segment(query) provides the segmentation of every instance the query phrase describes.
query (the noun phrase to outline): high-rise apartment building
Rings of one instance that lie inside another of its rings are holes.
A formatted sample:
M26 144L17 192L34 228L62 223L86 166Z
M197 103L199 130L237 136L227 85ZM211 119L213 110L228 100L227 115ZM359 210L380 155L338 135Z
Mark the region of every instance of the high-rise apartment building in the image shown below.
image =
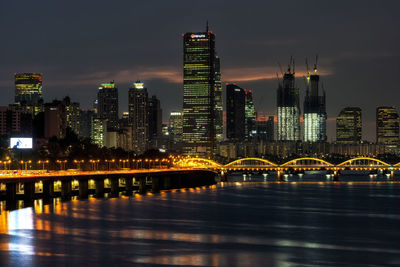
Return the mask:
M256 130L256 114L254 105L253 100L253 94L252 90L245 90L245 139L249 141L250 140L255 136Z
M15 81L15 104L23 107L25 111L34 115L38 114L39 112L43 111L42 86L42 74L36 73L18 73L14 75Z
M299 89L295 87L295 73L291 63L287 71L283 76L283 81L279 83L279 86L277 90L277 140L282 141L295 141L300 140L300 114Z
M69 97L65 97L63 101L63 103L65 106L65 117L66 115L65 123L66 121L66 126L70 128L75 134L80 135L80 118L81 114L80 109L80 104L77 102L71 102Z
M79 135L82 137L87 138L91 138L92 123L94 118L96 117L95 111L92 109L88 109L90 110L81 110L80 113L80 126Z
M103 83L99 88L97 98L98 102L97 103L97 112L98 118L107 121L107 131L118 131L119 127L118 99L118 89L113 81L109 83Z
M267 122L267 137L266 135L267 141L274 141L275 139L274 140L275 127L274 116L269 116Z
M255 137L256 137L258 141L267 141L269 142L274 141L274 116L267 116L269 117L263 116L257 116L256 125L256 133Z
M341 144L356 144L361 143L362 137L362 110L358 107L347 107L342 109L336 119L336 143Z
M107 122L104 120L97 118L93 118L92 121L91 126L92 124L91 133L91 139L93 143L98 145L100 148L106 145L106 135L107 131L106 127Z
M376 131L377 143L390 146L399 146L399 116L395 107L384 106L382 107L378 107L376 111Z
M148 114L148 97L147 88L145 88L143 83L137 80L129 90L128 102L129 108L129 121L132 125L133 128L132 133L133 150L138 154L142 154L146 151L148 142L149 135Z
M222 86L221 79L220 62L220 58L216 56L215 61L215 125L216 139L220 141L223 139L223 105Z
M54 100L50 103L46 103L44 109L44 138L48 139L52 137L56 137L60 139L66 137L66 125L65 106L63 102L59 100Z
M184 67L183 80L184 89L183 98L183 154L188 155L196 155L204 157L213 157L215 150L216 131L215 122L216 118L215 101L215 82L216 78L215 63L216 58L215 51L215 35L207 28L206 32L190 33L183 34L183 63Z
M245 140L246 134L245 135L246 127L246 101L245 90L235 84L226 84L226 130L227 138L232 141L241 141Z
M149 139L155 139L160 138L162 134L161 130L162 126L162 111L160 101L154 94L152 97L148 99L148 125Z
M304 122L304 141L308 142L327 141L326 128L326 121L327 117L326 110L326 96L324 91L320 95L319 83L320 77L317 73L317 65L316 63L313 70L313 74L308 73L307 78L307 87L306 94L304 102L304 112L303 116Z

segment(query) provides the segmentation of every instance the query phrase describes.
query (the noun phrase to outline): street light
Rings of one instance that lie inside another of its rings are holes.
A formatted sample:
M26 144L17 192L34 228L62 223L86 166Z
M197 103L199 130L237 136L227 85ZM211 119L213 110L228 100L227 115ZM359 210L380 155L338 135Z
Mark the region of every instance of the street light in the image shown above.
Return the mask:
M38 164L42 164L42 170L46 169L45 168L45 164L49 163L49 160L40 160L39 159Z
M1 164L2 162L4 166L4 170L7 170L7 162L9 165L9 170L10 168L11 160L3 160L5 161L0 161Z
M84 163L84 160L74 160L74 163L78 164L77 165L77 169L81 169L80 166L81 168L81 163Z

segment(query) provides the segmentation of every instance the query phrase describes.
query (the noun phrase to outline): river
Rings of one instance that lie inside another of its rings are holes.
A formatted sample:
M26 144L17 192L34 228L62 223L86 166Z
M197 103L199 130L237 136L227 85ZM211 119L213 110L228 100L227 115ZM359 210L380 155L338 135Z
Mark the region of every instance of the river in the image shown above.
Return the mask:
M315 183L231 182L209 187L168 191L157 194L137 195L127 197L63 201L54 198L50 204L43 204L43 200L36 200L33 207L0 212L0 266L219 266L381 266L400 266L400 184L387 182L381 183Z

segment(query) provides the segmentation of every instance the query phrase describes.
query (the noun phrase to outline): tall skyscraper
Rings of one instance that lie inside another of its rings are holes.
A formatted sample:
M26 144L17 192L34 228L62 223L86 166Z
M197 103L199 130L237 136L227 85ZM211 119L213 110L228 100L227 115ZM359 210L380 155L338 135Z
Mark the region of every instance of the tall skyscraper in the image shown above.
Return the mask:
M222 86L221 79L220 62L220 58L216 56L215 61L215 126L216 136L217 140L221 141L223 138L223 105Z
M141 154L145 152L147 148L148 140L149 136L148 113L148 97L147 88L145 88L143 83L137 80L129 90L129 96L128 100L129 104L129 121L132 125L133 129L132 135L133 149L137 154Z
M162 111L160 103L160 101L154 94L152 97L148 99L148 125L149 139L154 139L159 138L162 134L161 130L162 126Z
M54 100L50 103L45 103L44 114L44 136L47 140L52 137L63 138L66 136L66 123L65 106L63 102L58 100Z
M183 46L184 50L183 61L184 66L183 81L184 86L183 103L183 154L188 155L196 155L204 157L213 157L215 150L216 129L215 124L215 58L215 36L207 27L206 32L192 33L187 33L183 35Z
M279 83L279 86L277 90L277 112L278 116L277 135L277 139L280 141L295 141L300 140L300 110L299 93L299 89L295 87L295 79L294 64L291 59L287 72L283 76L283 81Z
M399 146L399 116L395 107L393 106L391 107L385 106L381 107L378 107L376 111L376 131L377 143L386 145L391 146Z
M90 110L81 110L80 113L81 114L80 119L80 128L79 135L82 137L87 138L91 138L92 123L94 118L96 117L95 111L92 109L93 110L88 109Z
M170 113L169 122L169 127L168 131L174 143L178 143L182 141L183 123L183 119L182 112L176 111Z
M253 95L252 90L245 90L245 139L247 140L251 140L254 136L256 132L256 114L253 101Z
M14 75L15 81L15 104L23 107L25 111L31 113L35 115L42 111L43 111L42 86L42 74L36 73L18 73Z
M320 94L319 85L319 81L320 77L317 73L317 60L314 66L313 75L308 72L307 79L307 85L306 94L304 102L304 112L303 116L304 120L304 141L308 142L327 141L326 128L326 121L327 117L326 110L326 97L324 89L321 96Z
M245 133L246 129L246 103L245 90L235 84L226 84L226 124L227 138L232 141L243 141L246 137Z
M118 104L118 90L113 81L109 83L104 83L99 87L98 94L98 101L97 105L98 111L97 109L98 118L107 121L107 131L117 131L119 128L118 121L119 123Z
M339 144L356 144L361 142L362 138L362 113L360 107L347 107L342 109L336 119L336 142Z
M274 116L270 116L268 117L267 126L267 141L272 141L276 140L274 138L274 132L275 130L274 123L275 125L274 120Z
M63 104L65 105L66 126L70 128L75 134L80 135L80 115L81 117L80 110L80 104L77 102L71 102L69 97L65 97L63 100Z

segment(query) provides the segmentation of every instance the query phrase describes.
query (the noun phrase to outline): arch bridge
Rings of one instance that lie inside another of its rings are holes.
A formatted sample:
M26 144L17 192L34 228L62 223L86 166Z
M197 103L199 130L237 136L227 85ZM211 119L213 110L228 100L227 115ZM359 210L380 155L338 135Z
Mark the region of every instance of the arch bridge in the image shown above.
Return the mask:
M332 171L335 177L338 177L340 171L347 170L360 171L358 170L377 171L389 171L392 178L394 177L394 170L400 170L400 162L396 164L391 164L375 158L369 157L356 157L337 164L334 164L320 158L308 157L303 157L289 160L283 164L278 164L263 158L242 158L223 165L210 159L197 158L192 158L188 157L180 161L175 165L176 167L199 168L207 168L221 171L225 173L233 171L277 171L278 175L288 171L326 170L328 171Z

